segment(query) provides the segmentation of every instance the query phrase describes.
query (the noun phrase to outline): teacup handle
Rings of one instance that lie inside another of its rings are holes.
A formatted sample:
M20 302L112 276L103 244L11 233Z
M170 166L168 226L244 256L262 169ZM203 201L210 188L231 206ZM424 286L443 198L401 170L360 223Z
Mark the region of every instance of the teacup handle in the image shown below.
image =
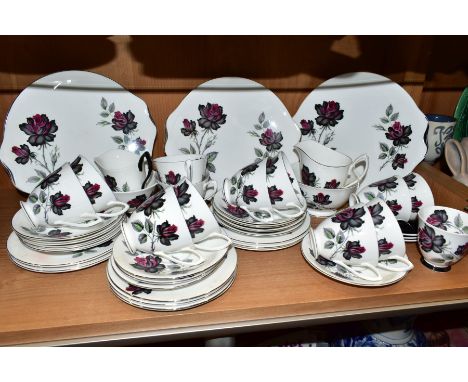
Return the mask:
M347 270L354 275L362 279L369 281L375 282L383 280L382 276L376 267L369 263L362 263L358 265L361 267L366 268L373 272L376 276L377 277L366 276L361 274L342 262L343 261L333 259L332 261L337 264L341 266Z
M76 223L59 220L55 221L54 225L59 225L76 228L86 228L94 226L104 221L103 220L102 218L96 214L91 214L85 213L81 215L82 218L86 218L95 219L90 221L86 223Z
M188 266L197 266L201 264L205 261L201 255L196 251L192 249L188 248L185 248L180 251L180 253L187 252L192 254L196 256L198 260L196 261L198 262L191 262L178 259L174 256L170 254L160 251L153 252L153 254L160 257L177 264L179 265Z
M271 211L264 207L259 209L262 211L268 214L268 217L264 218L261 218L257 216L251 211L250 212L250 207L244 205L240 205L239 207L246 211L249 215L251 217L255 220L259 222L269 222L273 221L273 216L271 212Z
M231 203L230 184L230 180L226 178L225 177L223 184L223 195L225 200L229 203Z
M192 183L193 177L192 160L188 159L187 159L184 164L186 173L187 175L187 177Z
M358 195L354 193L352 193L349 197L349 198L348 202L350 207L354 206L356 204L360 203L360 200Z
M122 209L116 212L112 213L103 212L101 213L96 213L97 216L105 218L108 218L120 216L125 213L129 208L129 204L118 201L111 201L107 203L107 207L111 208L112 207L122 207Z
M414 268L414 265L407 259L403 257L395 255L387 257L385 260L381 260L381 261L390 260L396 260L401 262L405 264L407 267L403 268L394 268L390 266L384 264L379 261L379 263L376 268L378 268L394 272L406 272Z
M151 176L153 171L151 157L150 153L147 151L143 153L139 160L138 165L138 167L139 171L143 171L143 161L146 160L146 163L148 167L148 170L147 175L145 179L142 184L141 189L143 189L146 187L146 183L147 183Z
M214 180L210 180L204 184L204 189L207 193L205 195L204 199L207 200L211 199L216 193L217 191L217 182Z
M196 249L200 249L201 250L210 252L211 251L219 251L224 250L229 247L232 243L231 239L227 236L216 232L213 232L201 241L198 243L193 245ZM201 246L199 243L201 243L211 238L217 238L215 237L220 238L226 240L226 244L224 244L218 247L213 247L209 248Z
M362 180L366 175L368 170L369 162L369 158L367 154L362 154L357 158L353 161L348 171L348 175L352 172L356 178L354 181L349 184L346 185L346 189L357 184L358 188ZM357 175L355 171L356 166L364 161L365 166L364 170L360 176Z
M285 205L288 207L298 209L298 212L290 214L285 213L282 211L276 208L273 208L274 211L279 215L284 218L296 218L304 214L304 209L292 202L289 202Z

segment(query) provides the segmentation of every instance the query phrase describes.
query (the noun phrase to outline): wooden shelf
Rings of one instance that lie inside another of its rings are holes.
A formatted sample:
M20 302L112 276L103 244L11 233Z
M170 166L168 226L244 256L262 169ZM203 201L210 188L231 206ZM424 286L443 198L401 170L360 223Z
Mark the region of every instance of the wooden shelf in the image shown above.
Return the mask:
M380 288L366 288L347 285L331 280L311 268L301 256L299 244L286 250L270 252L253 252L238 250L238 276L233 286L220 298L205 305L185 311L162 313L142 310L125 304L113 295L107 283L104 264L80 271L62 274L39 274L20 269L10 261L6 252L6 241L11 231L11 218L18 208L19 193L4 190L0 207L1 215L0 242L0 345L27 344L76 344L118 340L122 343L133 343L146 340L173 339L198 335L213 336L270 327L298 326L315 322L325 323L407 312L412 313L468 306L468 260L461 261L447 273L436 273L424 267L419 261L420 255L415 244L407 244L407 254L416 267L400 283ZM468 189L430 166L422 164L416 170L430 183L437 203L461 209L466 205Z

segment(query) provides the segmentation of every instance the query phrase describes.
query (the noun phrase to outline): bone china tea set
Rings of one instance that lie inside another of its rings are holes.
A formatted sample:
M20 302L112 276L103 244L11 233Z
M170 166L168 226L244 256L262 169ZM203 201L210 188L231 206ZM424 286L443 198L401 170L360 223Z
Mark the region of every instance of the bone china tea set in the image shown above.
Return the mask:
M300 244L302 256L312 268L334 280L351 285L379 288L402 280L414 267L406 255L406 243L417 243L423 264L431 270L446 272L466 255L468 248L468 214L451 208L435 205L433 194L425 179L412 170L425 158L431 161L440 156L456 121L431 115L425 116L404 89L385 77L371 73L351 73L328 80L308 95L293 118L275 94L260 84L247 79L226 77L208 81L191 91L166 121L166 156L151 158L157 130L144 102L110 79L90 72L66 71L45 76L24 90L14 102L6 119L0 158L15 187L29 195L13 217L7 248L12 263L32 272L55 273L82 270L107 260L107 278L112 292L124 302L143 309L169 311L192 308L221 296L234 282L237 272L237 248L252 251L273 251ZM322 219L315 229L311 228L311 215ZM435 135L425 141L428 122ZM73 105L81 104L78 116Z

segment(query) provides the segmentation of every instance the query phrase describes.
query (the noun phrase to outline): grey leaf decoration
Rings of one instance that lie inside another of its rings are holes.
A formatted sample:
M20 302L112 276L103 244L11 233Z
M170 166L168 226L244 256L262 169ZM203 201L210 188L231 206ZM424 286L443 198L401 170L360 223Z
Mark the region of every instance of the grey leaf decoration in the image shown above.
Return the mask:
M100 102L102 109L106 110L108 105L107 101L103 96L101 99L101 104Z
M261 125L264 121L265 119L265 114L266 113L262 112L259 117L258 120L258 121Z
M386 115L387 117L391 115L393 112L393 106L391 104L387 107L386 111Z

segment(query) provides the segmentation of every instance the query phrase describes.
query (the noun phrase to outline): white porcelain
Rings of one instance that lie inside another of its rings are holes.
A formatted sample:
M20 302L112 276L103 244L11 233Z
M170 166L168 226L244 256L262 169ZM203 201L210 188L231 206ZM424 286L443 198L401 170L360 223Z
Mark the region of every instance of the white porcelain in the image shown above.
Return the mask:
M368 155L362 154L353 160L352 158L348 156L312 140L306 140L298 143L294 146L295 151L298 155L299 159L301 178L302 183L314 187L324 188L337 187L344 187L344 185L352 186L360 183L366 175L368 168ZM349 179L354 174L355 181L349 183ZM355 169L359 167L358 174Z
M411 210L410 221L417 220L418 213L420 208L427 206L434 206L434 198L431 190L429 186L423 177L418 174L413 172L404 177L403 178L409 190L410 194L412 211Z
M101 223L103 219L94 210L87 196L69 164L67 163L54 172L48 175L31 193L25 202L20 201L20 204L33 226L46 225L60 225L72 227L89 227Z
M432 269L438 271L446 271L450 270L451 266L462 259L468 252L468 214L464 212L451 208L442 206L428 206L423 208L419 211L418 218L418 246L424 259L423 263Z
M352 193L356 191L357 185L346 188L321 188L309 186L304 184L300 183L300 186L308 205L317 210L335 210L341 207L347 203L349 198Z
M121 192L141 190L146 179L153 169L144 165L140 171L139 167L140 159L144 154L140 157L136 156L132 153L125 150L114 149L103 153L93 159L95 163L101 171L105 180L113 192Z
M177 264L191 266L195 266L204 261L198 252L194 251L191 247L193 243L190 232L180 209L178 199L181 195L176 196L173 188L169 187L152 196L142 203L121 226L124 239L131 253L138 251L149 253L165 258ZM187 258L187 254L192 255Z
M391 210L383 200L375 199L365 204L372 217L378 242L379 262L378 268L397 272L408 271L414 268L413 264L406 258L406 248L403 235L396 219Z
M368 281L382 281L382 276L380 272L377 268L379 264L379 255L377 239L372 217L365 204L358 204L339 212L335 215L324 220L313 230L313 234L309 235L313 252L332 262L344 268L349 272ZM359 268L364 268L371 271L374 275L367 275L359 272Z
M378 198L384 200L390 208L398 220L409 221L411 217L413 208L410 191L405 181L400 176L393 176L393 177L375 182L359 190L357 194L351 194L349 201L350 207L356 203L363 203Z
M139 98L127 91L120 85L114 81L101 75L84 71L64 71L51 74L39 79L22 91L9 110L5 123L3 142L0 151L0 160L6 168L15 187L27 193L31 192L35 185L65 162L72 161L80 154L88 158L92 158L112 148L120 148L139 155L145 151L152 152L156 134L156 127L151 118L146 104ZM27 135L35 130L39 131L43 134ZM45 139L44 131L49 133ZM27 127L28 120L32 123Z
M369 157L369 170L360 185L365 186L378 180L397 175L407 175L423 160L427 149L424 140L427 124L426 116L421 112L411 96L399 85L387 78L377 74L365 72L355 72L337 76L324 82L311 92L302 103L294 117L295 122L301 127L302 140L313 140L347 155L353 159L365 152ZM411 141L390 139L396 137L404 138L406 134ZM406 127L411 126L411 133Z
M163 189L163 185L158 180L154 172L152 176L148 182L148 186L143 189L139 190L123 192L114 192L115 197L121 202L128 204L130 210L132 211L139 206L148 198L152 195L158 193Z
M454 129L457 122L455 118L446 115L432 114L426 114L428 122L427 141L427 145L428 149L424 159L425 162L434 163L443 153L446 142L453 137Z
M218 186L216 181L211 179L206 179L198 183L193 184L196 189L205 201L211 200L214 196L218 190Z
M161 181L167 184L173 185L179 182L184 177L188 179L193 183L200 183L205 178L207 158L203 155L197 154L184 154L180 155L173 155L160 157L153 160L153 164L158 172Z
M367 287L380 287L393 284L401 280L406 276L407 272L403 271L399 272L394 272L383 269L379 270L382 276L382 280L378 281L368 281L360 277L356 276L345 268L321 256L314 251L311 245L311 231L302 241L301 246L301 251L304 258L315 270L332 279L346 284ZM373 272L364 268L358 269L363 275L374 276ZM404 264L398 263L403 267L404 267Z
M165 149L166 155L188 154L192 153L205 155L207 159L207 168L211 178L222 184L223 180L257 159L262 159L266 156L273 156L280 150L284 151L289 160L294 163L297 159L291 148L300 140L300 132L284 105L275 94L258 83L244 78L232 77L225 77L211 80L200 85L188 94L168 119L166 123L167 138Z
M211 211L192 183L186 178L182 178L180 182L173 186L174 191L188 229L192 238L194 248L206 251L212 251L225 250L231 243L230 239L221 233L219 226ZM213 246L213 238L221 239L223 242L221 245Z
M445 156L447 164L451 171L454 179L468 187L468 136L462 139L461 143L454 139L450 139L446 141L445 148Z

